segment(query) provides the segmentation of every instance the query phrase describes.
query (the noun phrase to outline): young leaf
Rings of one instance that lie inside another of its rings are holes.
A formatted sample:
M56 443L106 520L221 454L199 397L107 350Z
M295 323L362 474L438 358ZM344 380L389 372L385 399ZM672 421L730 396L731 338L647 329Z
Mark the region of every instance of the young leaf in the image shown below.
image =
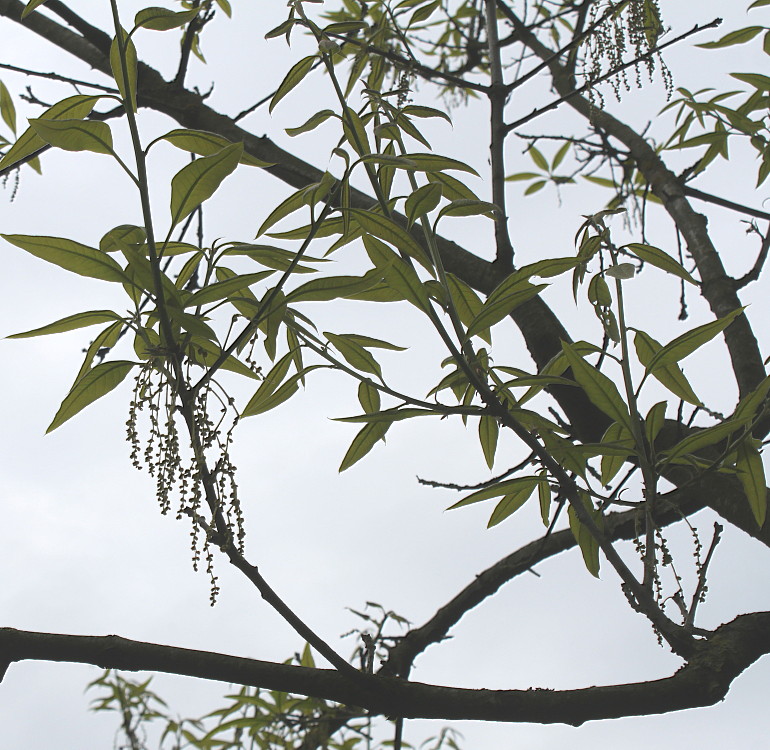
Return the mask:
M387 421L378 421L366 425L359 431L349 447L342 461L338 470L340 472L344 471L352 466L364 457L374 446L378 441L383 439L387 431L392 423Z
M203 305L218 301L239 293L271 275L274 271L270 270L235 276L226 280L214 282L190 295L183 306L188 307Z
M601 461L601 481L603 485L607 486L617 474L625 463L628 457L634 454L634 450L633 441L627 429L618 422L613 422L607 429L601 441L602 445L622 446L628 451L623 455L613 455L603 454Z
M233 143L222 136L206 131L187 129L174 129L157 140L164 140L181 150L203 156L210 156L219 152ZM245 165L265 168L275 165L270 162L265 162L254 157L244 151L240 158L240 163Z
M662 250L652 246L639 243L631 243L622 248L629 251L643 261L657 267L690 283L697 286L699 284L695 280L677 261Z
M130 282L129 278L115 260L101 251L64 238L18 235L0 235L5 240L37 257L80 275L115 282Z
M123 381L136 363L128 361L113 361L100 364L89 370L83 377L76 381L69 393L62 402L53 420L45 432L49 433L61 425L90 404L112 390Z
M108 124L100 121L87 121L76 119L58 120L32 119L28 123L42 139L52 146L69 151L86 151L105 154L114 154L113 147L112 135Z
M278 102L282 99L295 87L301 82L310 71L318 58L316 54L302 59L291 68L276 91L271 100L268 111L272 112Z
M467 172L479 177L478 171L461 161L429 153L408 153L403 155L415 165L412 169L428 172L438 172L449 169Z
M570 529L581 550L584 562L589 572L598 579L600 567L598 542L594 538L589 531L579 520L573 508L570 506L568 510ZM594 511L589 500L581 497L585 507L594 518L598 525L601 521L601 516L600 512Z
M415 221L428 213L437 207L441 199L442 193L440 185L430 183L417 188L406 200L404 209L408 219L410 228Z
M528 489L530 495L535 485L540 481L538 477L527 476L529 477L519 477L512 479L499 482L495 484L472 493L447 508L447 510L455 509L469 505L495 497L510 495L516 495L521 491Z
M767 500L767 490L764 469L761 455L748 438L738 445L736 465L739 479L743 487L753 514L759 527L763 527L766 518Z
M700 430L682 440L664 454L666 461L672 461L683 456L696 453L704 448L717 444L728 438L738 431L745 422L736 420L730 420L708 428Z
M485 302L481 311L469 325L467 333L469 338L480 334L499 322L513 311L516 307L539 294L547 285L532 285L527 280L516 279L515 283L509 284L508 279L498 286Z
M37 119L51 120L84 118L90 113L96 103L101 97L97 96L76 95L65 99L53 105ZM0 160L0 169L5 169L15 164L46 145L46 143L32 127L28 127Z
M630 431L631 427L631 420L628 409L614 382L594 367L587 363L574 349L570 344L562 341L562 348L575 379L584 391L592 403L616 422L620 423Z
M364 231L392 245L402 252L415 259L428 270L433 267L425 252L411 235L392 219L376 213L359 209L349 209L350 216Z
M487 465L491 469L493 465L498 442L499 430L499 424L497 419L491 416L483 415L479 421L479 438Z
M551 490L550 484L547 479L547 472L543 471L540 475L540 480L538 483L538 494L541 517L544 526L548 527L550 520Z
M165 31L181 27L194 19L198 14L200 8L195 8L185 11L176 12L160 7L148 7L138 12L135 16L134 21L135 27L141 27L150 30Z
M378 271L382 273L389 287L424 312L429 312L431 304L428 293L414 270L386 245L370 235L364 235L364 244L368 254Z
M347 338L346 336L333 334L329 332L324 332L324 335L351 366L361 371L372 373L382 380L382 374L380 366L371 354L371 353L357 343Z
M380 391L367 381L361 381L358 388L358 398L362 407L367 414L372 414L379 411L381 407Z
M234 171L242 155L243 147L239 142L228 146L213 155L200 158L182 168L173 178L171 184L171 207L172 227L175 226L202 203L213 195L225 178Z
M541 484L539 480L535 478L530 478L528 482L522 482L515 492L506 495L498 503L492 513L487 524L487 528L491 528L497 525L514 513L518 509L525 504L532 494L536 486Z
M682 371L676 363L666 365L656 366L651 373L656 379L675 395L688 403L698 406L702 403L693 390L689 382ZM663 349L662 345L643 331L637 331L634 340L635 347L640 363L650 372L650 365L654 362L656 355Z
M501 210L493 203L485 201L462 198L457 200L452 201L440 211L438 219L445 216L460 217L483 215L492 218Z
M0 115L14 134L16 133L16 112L14 104L9 92L4 83L0 80Z
M45 2L47 0L29 0L29 1L22 12L21 17L22 20L34 10Z
M110 64L113 76L116 82L122 98L125 104L131 107L132 111L136 112L137 70L138 66L137 53L134 43L125 30L121 28L119 33L122 35L121 39L123 43L125 62L125 71L120 54L119 37L116 35L112 42L110 50Z
M736 317L743 313L745 308L741 307L734 310L721 318L688 331L675 339L661 349L647 366L648 370L653 371L660 367L675 363L688 356L716 336L731 324Z
M764 30L764 27L758 26L752 26L737 30L729 33L724 36L718 41L702 43L694 46L706 49L716 49L745 43L751 40L758 34Z
M350 296L367 290L380 282L382 275L376 270L373 274L370 270L364 277L348 276L338 276L312 279L286 295L286 301L294 303L312 301L327 301L340 298L346 298Z
M6 338L12 339L32 337L64 332L105 322L122 320L121 316L114 312L106 310L81 312L80 313L68 316L45 326L28 331L11 335Z
M332 117L338 117L334 111L326 109L318 112L311 116L303 125L292 128L286 128L285 132L290 136L293 137L313 130Z

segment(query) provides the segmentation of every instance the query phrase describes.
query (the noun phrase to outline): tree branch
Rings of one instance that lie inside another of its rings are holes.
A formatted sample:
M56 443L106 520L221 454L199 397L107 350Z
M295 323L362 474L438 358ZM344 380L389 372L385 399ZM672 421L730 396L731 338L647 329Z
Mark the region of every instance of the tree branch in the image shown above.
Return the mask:
M714 704L725 698L733 679L770 650L770 611L743 615L715 630L711 636L697 643L695 653L688 663L672 676L647 682L557 691L541 689L513 690L471 690L404 681L396 678L362 674L357 680L335 671L280 664L215 653L133 641L117 636L78 636L42 633L0 628L0 668L26 659L91 664L106 668L134 671L141 670L169 673L300 694L364 708L377 715L454 720L478 720L504 722L563 723L578 726L585 721L662 713Z

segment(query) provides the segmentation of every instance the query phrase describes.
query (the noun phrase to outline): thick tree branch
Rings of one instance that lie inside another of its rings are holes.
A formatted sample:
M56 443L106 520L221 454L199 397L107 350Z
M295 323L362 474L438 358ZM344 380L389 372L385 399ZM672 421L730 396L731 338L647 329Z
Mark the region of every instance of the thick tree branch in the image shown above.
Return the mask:
M717 629L709 638L699 642L691 661L670 677L648 682L556 691L541 689L513 690L471 690L404 681L397 678L366 675L354 680L336 671L278 664L209 652L132 641L118 636L76 636L32 632L6 628L0 629L0 668L23 659L81 663L122 670L163 672L312 696L366 709L379 715L456 720L478 720L504 722L563 723L576 726L591 720L664 713L713 704L725 698L733 679L770 650L770 612L742 615Z

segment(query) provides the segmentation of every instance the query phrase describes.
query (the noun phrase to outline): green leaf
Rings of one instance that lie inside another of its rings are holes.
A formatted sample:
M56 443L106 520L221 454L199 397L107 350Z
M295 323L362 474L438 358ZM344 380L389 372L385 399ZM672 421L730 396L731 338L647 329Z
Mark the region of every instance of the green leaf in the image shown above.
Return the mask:
M112 41L110 51L110 63L112 74L116 82L122 98L125 104L131 107L132 112L136 112L137 73L138 63L136 47L126 31L121 28L120 32L124 48L126 70L124 72L120 54L118 35Z
M57 120L31 119L28 123L42 139L52 146L69 151L88 151L96 153L109 154L114 154L112 136L108 123L97 121L86 121L77 119Z
M541 516L544 526L548 527L550 519L551 492L551 488L547 478L547 472L543 471L540 475L540 480L538 483L538 493Z
M566 342L562 342L562 348L576 381L585 392L590 401L614 421L620 423L630 431L631 427L631 421L628 409L615 384L612 380L584 360L571 345Z
M512 280L509 278L502 282L485 301L481 311L471 323L468 328L467 334L469 338L487 330L507 316L518 306L539 294L547 285L532 285L525 279L516 278Z
M82 119L90 113L101 96L76 95L65 99L51 106L38 120L54 120L78 118ZM46 142L42 139L32 127L28 127L16 141L0 161L0 169L7 169L45 146Z
M667 401L661 401L651 407L645 419L645 436L650 446L653 446L657 437L665 423L665 417L667 406Z
M770 376L766 376L753 391L742 398L737 406L733 415L735 419L745 420L750 423L754 419L758 409L764 406L770 389Z
M121 316L112 311L103 310L78 313L66 317L42 327L21 333L14 334L6 337L10 339L24 338L60 333L94 325L105 322L122 320Z
M102 356L117 343L124 331L124 322L121 320L105 328L96 336L87 349L83 362L75 380L77 383L90 369L94 360L98 355Z
M383 276L378 272L369 272L364 277L350 276L337 276L312 279L286 295L286 301L291 303L314 301L327 301L340 298L346 298L367 290L378 284Z
M224 255L239 255L246 256L263 266L285 272L291 265L294 273L315 273L316 269L296 262L296 253L285 249L267 245L238 243L226 250ZM330 259L314 257L302 254L302 263L328 263Z
M187 299L184 306L189 307L204 305L224 299L239 293L262 280L268 276L272 275L273 271L263 271L254 273L240 275L212 283L190 295Z
M472 199L463 198L451 201L450 204L441 209L438 219L445 216L462 217L482 215L494 218L500 211L498 207L493 203Z
M0 80L0 115L15 135L16 129L16 112L14 104L9 92L4 83Z
M427 269L431 269L432 265L425 252L411 235L392 219L376 213L359 209L347 209L352 219L366 232L392 245L402 252L414 258Z
M392 422L382 421L366 424L360 431L359 431L349 447L342 461L338 470L340 472L344 471L352 466L368 454L377 442L383 439L387 431L391 425Z
M102 237L99 243L99 248L102 252L107 253L119 251L142 244L146 241L146 230L142 227L131 225L120 225L105 233Z
M222 354L222 350L220 346L207 338L198 336L194 336L187 346L188 356L197 363L208 368L215 363ZM253 370L235 357L235 356L229 355L221 365L221 369L254 379L259 379L259 375Z
M729 313L724 317L690 330L673 340L659 351L648 364L647 369L653 372L658 368L675 363L685 358L716 336L731 324L736 317L743 313L744 306Z
M343 130L348 141L355 152L360 156L365 156L371 153L371 149L368 138L362 119L354 110L349 107L345 106L342 118Z
M765 6L770 5L770 0L756 0L746 9L749 10L756 8Z
M551 170L555 170L562 162L569 150L572 145L572 143L568 140L561 146L553 158L551 166Z
M677 397L689 403L697 406L702 404L692 388L684 374L676 363L658 366L650 371L650 366L654 361L657 354L663 349L662 345L643 331L636 331L634 342L639 361L655 378Z
M458 316L460 320L465 326L469 326L474 319L478 316L483 307L483 303L474 290L469 287L466 283L451 273L447 273L446 278L451 298ZM480 331L477 335L484 339L487 343L491 343L491 336L488 329Z
M451 119L448 114L435 108L418 105L406 105L401 111L403 115L420 118L442 118L451 124Z
M513 496L528 491L527 498L533 492L536 484L540 481L538 477L527 476L529 477L520 477L499 482L495 484L472 493L447 508L448 511L469 505L495 497L506 496Z
M543 155L536 147L532 146L527 151L535 164L539 168L545 171L548 171L549 166L547 161Z
M150 30L165 31L181 27L193 20L198 15L199 9L195 8L191 10L176 12L160 7L148 7L138 12L135 16L134 23L136 27L141 27Z
M498 442L499 430L499 425L498 420L494 417L485 415L480 417L479 424L479 438L487 465L491 469L493 465Z
M643 261L657 267L686 281L696 286L699 284L676 260L660 249L649 245L638 243L631 243L622 248L629 251Z
M395 351L404 351L408 348L397 345L375 338L358 334L344 334L348 339L357 343L361 346L368 348L377 348Z
M386 245L370 235L365 235L363 239L366 250L370 258L377 268L383 275L388 285L406 300L425 312L429 312L431 308L430 298L425 288L414 270Z
M291 137L293 137L313 130L330 118L333 117L338 117L334 111L326 109L318 112L311 116L303 125L292 128L286 128L285 132Z
M64 238L18 235L0 235L5 240L37 257L80 275L115 282L126 282L130 280L116 261L101 251Z
M469 188L463 183L452 176L442 172L426 173L427 178L430 182L441 186L443 196L448 200L453 201L461 199L472 200L479 200L478 196Z
M273 409L286 401L299 390L299 381L304 381L305 375L313 370L323 367L322 365L312 365L294 374L274 392L258 402L253 398L242 413L242 417L258 415Z
M770 77L761 74L753 73L734 73L730 76L736 79L749 84L757 89L761 91L766 91L770 90Z
M402 155L414 164L413 169L426 172L440 172L448 169L462 171L478 176L478 172L467 164L458 160L429 153L409 153Z
M729 420L714 426L700 430L685 438L670 449L664 453L665 460L670 462L680 457L690 454L694 454L703 449L719 443L733 435L745 424L745 420Z
M172 227L175 226L202 203L211 197L225 178L235 170L242 154L243 144L237 143L228 146L213 155L200 158L182 168L173 178L171 184L171 207Z
M42 5L47 0L29 0L29 1L22 12L21 17L22 20L34 10L38 7Z
M625 455L613 455L605 453L602 457L600 466L601 472L601 481L603 485L607 486L617 474L625 463L628 457L634 454L634 448L633 441L630 434L626 428L617 422L613 422L607 429L601 440L601 445L622 446L626 449Z
M523 482L514 493L506 494L496 506L491 515L486 528L491 528L497 525L507 518L526 503L532 494L536 486L542 484L538 479L530 478L529 483Z
M302 59L293 66L286 75L273 96L270 102L269 111L272 112L276 105L294 88L303 80L310 71L318 58L317 54Z
M367 414L372 414L378 412L381 407L380 391L367 381L361 381L358 388L358 398L362 407Z
M590 532L579 520L571 505L568 510L570 528L576 541L580 547L584 562L589 572L598 579L600 567L598 543ZM581 499L584 505L595 521L597 525L601 524L602 518L600 512L594 510L589 500L584 497L581 492Z
M751 40L758 34L764 30L764 27L758 26L751 26L728 33L718 41L702 43L694 46L706 49L716 49L745 43Z
M528 180L541 177L541 173L525 172L521 172L519 173L511 174L505 178L505 182L515 182Z
M382 411L349 417L335 418L335 421L350 423L359 423L386 422L390 423L423 416L433 416L440 415L441 413L426 409L414 407L395 407L390 409Z
M749 437L738 445L736 467L738 471L738 477L743 487L753 514L760 529L764 525L767 507L767 490L764 469L761 455L751 442Z
M228 146L233 145L231 141L219 135L206 131L187 129L173 129L157 140L164 140L181 150L203 156L210 156L219 152ZM275 165L271 162L265 162L244 151L241 155L239 163L250 166L265 168Z
M371 353L359 344L342 335L333 334L329 332L324 332L324 335L351 366L359 370L371 373L382 379L382 374L380 366L374 358Z
M50 433L90 404L112 390L124 380L136 363L128 361L113 361L100 364L91 369L75 383L69 393L62 402L53 420L45 432Z
M429 183L418 188L406 198L404 209L408 219L409 227L419 218L427 214L438 206L442 196L442 191L441 186L433 183Z

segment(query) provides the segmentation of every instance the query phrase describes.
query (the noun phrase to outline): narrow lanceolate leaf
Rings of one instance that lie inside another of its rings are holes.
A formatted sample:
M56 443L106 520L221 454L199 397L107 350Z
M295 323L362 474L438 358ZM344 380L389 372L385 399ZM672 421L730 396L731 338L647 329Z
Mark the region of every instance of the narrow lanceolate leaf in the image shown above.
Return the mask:
M122 320L111 324L98 333L87 349L82 363L74 382L77 382L90 370L93 363L98 354L104 354L112 348L117 342L124 331L124 324Z
M358 398L362 407L367 414L375 413L379 411L381 406L381 402L379 390L373 386L370 382L365 381L361 381L358 388Z
M415 153L413 154L404 154L405 158L413 162L416 166L411 168L419 171L432 172L438 172L449 169L467 172L476 176L479 176L477 171L463 162L453 159L429 153Z
M194 336L187 347L188 356L197 363L206 366L211 366L218 360L222 353L222 349L215 343L203 337ZM250 368L232 355L227 357L221 365L221 369L229 371L257 380L259 376Z
M37 257L80 275L109 281L122 282L130 281L118 263L112 258L99 250L68 239L52 237L17 235L0 235L5 240Z
M210 156L220 151L224 148L232 144L229 140L216 134L206 131L186 129L174 129L163 136L160 140L165 140L178 149L203 156ZM262 167L271 167L273 163L262 161L243 151L239 163L249 166Z
M449 510L460 508L495 497L514 495L529 488L529 494L533 491L536 484L540 481L538 477L527 476L503 481L470 494L447 508Z
M335 421L354 423L386 422L391 423L417 417L442 415L442 412L435 412L431 410L415 407L395 407L387 410L349 417L335 418Z
M331 117L339 117L334 111L326 109L318 112L311 116L303 125L292 128L288 128L284 131L290 136L293 137L313 130Z
M562 348L566 357L575 379L591 401L596 406L614 421L620 423L630 430L631 424L628 408L613 381L594 367L589 364L566 342L562 342Z
M451 176L443 172L435 172L431 173L427 173L427 179L431 182L441 186L443 196L451 201L462 199L471 200L480 200L476 194L462 182Z
M755 390L743 397L736 408L733 418L742 419L750 421L754 419L757 410L764 406L770 389L770 376L766 376L760 383Z
M381 281L382 276L379 272L369 273L362 277L352 276L339 276L314 279L302 285L286 295L286 301L293 303L311 301L327 301L340 298L346 298L365 291L371 288Z
M491 469L493 465L498 442L499 430L499 424L496 418L484 415L480 417L479 426L479 439L487 465Z
M358 209L349 209L350 216L364 231L392 245L402 252L415 259L428 270L433 267L425 252L411 235L393 220L380 214Z
M601 461L601 481L603 485L608 485L617 474L625 463L629 456L633 455L634 451L633 441L627 429L617 422L613 422L607 429L601 441L602 445L607 445L616 446L620 445L625 447L626 451L625 455L603 455Z
M160 7L148 7L138 12L135 16L134 23L136 27L141 27L150 30L165 31L178 28L188 23L198 15L199 9L198 8L186 11L176 12Z
M110 52L110 64L112 73L124 102L128 106L135 112L136 108L137 75L138 61L135 45L125 30L121 28L120 31L124 55L123 60L121 59L119 37L115 37L112 42Z
M82 119L90 113L96 103L101 97L97 96L76 95L65 99L53 105L37 119L53 120L78 118ZM16 141L0 161L0 169L5 169L15 164L46 145L46 143L32 127L28 127Z
M676 363L665 365L659 365L651 371L652 375L671 392L679 398L693 405L701 405L701 401L694 392L689 382L682 371ZM646 333L642 331L637 331L634 340L637 355L641 364L650 372L650 364L654 362L656 355L663 349L662 345Z
M437 207L442 197L442 191L441 186L433 183L429 183L418 188L406 199L404 209L408 219L410 227L417 220Z
M233 296L239 296L239 293L267 277L273 274L272 270L234 276L226 280L213 283L191 294L185 303L185 307L189 307L209 304Z
M589 572L598 579L600 567L598 543L588 529L579 520L571 505L568 511L569 522L572 533L581 550L584 562ZM598 526L601 522L601 514L593 510L590 501L584 499L584 505Z
M357 434L348 449L342 461L338 470L340 472L344 471L352 466L369 453L377 442L383 439L387 431L391 425L391 422L381 421L365 425Z
M751 40L765 28L761 26L751 26L731 32L727 34L717 41L702 43L695 46L706 49L716 49L745 43Z
M469 326L483 308L483 303L474 290L470 288L467 284L452 274L447 272L446 278L452 302L461 321L464 325ZM489 343L491 343L491 339L489 330L479 332L479 336Z
M112 136L109 126L105 122L81 120L77 119L57 120L31 119L29 124L43 140L52 146L69 151L88 151L96 153L114 154Z
M512 312L516 307L534 297L548 285L533 285L525 280L519 280L514 284L509 285L505 281L493 292L485 302L481 311L468 327L468 337L479 335L500 321Z
M69 393L65 398L53 420L45 432L49 433L54 430L90 404L112 390L123 381L136 363L128 361L113 361L100 364L90 370L76 382Z
M382 380L382 372L379 364L374 358L371 353L359 344L349 339L343 335L338 335L328 332L323 332L326 337L349 364L353 367L364 372L372 373Z
M184 167L173 177L171 185L171 205L172 227L176 225L203 202L212 196L225 178L235 170L242 154L242 144L238 143L228 146L213 155L201 158Z
M756 447L748 439L741 442L738 448L736 464L738 475L745 492L755 519L760 528L764 525L767 506L767 492L765 476L762 458Z
M653 371L658 368L677 362L688 356L716 336L731 324L736 317L743 313L744 307L734 310L724 317L688 331L664 346L655 356L648 366L648 370Z
M372 236L367 235L363 237L366 250L370 258L377 268L383 275L388 286L396 292L403 298L425 312L429 312L431 304L428 293L414 270L386 245Z
M523 482L513 493L505 495L498 503L492 513L487 524L487 528L491 528L497 525L507 518L526 503L535 489L541 483L536 479L532 478L529 482Z
M45 2L47 0L29 0L23 11L21 16L22 20L34 10Z
M112 311L104 310L78 313L68 316L42 327L28 331L11 335L7 337L11 339L24 338L59 333L73 330L105 322L121 320L121 316Z
M294 65L289 71L273 96L269 106L269 111L272 112L276 105L295 87L301 82L310 71L318 58L316 54L304 58Z
M631 243L623 247L641 260L697 286L696 280L686 271L681 264L669 255L659 248L644 244L638 243Z
M0 80L0 115L11 130L15 133L16 131L16 110L9 92L4 83Z
M438 219L445 216L456 217L465 217L469 216L484 215L494 219L495 214L500 212L496 204L484 201L462 198L453 201L448 205L441 209Z
M538 483L538 495L541 518L544 526L548 527L550 520L551 492L551 488L547 478L547 474L544 470L540 475L540 480Z
M730 420L699 431L685 438L664 454L665 460L670 461L689 454L694 454L703 449L717 444L729 438L744 426L744 422L735 420Z
M278 406L286 401L299 390L299 381L304 382L305 375L313 370L323 367L322 365L312 365L294 374L273 393L257 402L254 397L241 414L243 417L256 415L264 413Z

